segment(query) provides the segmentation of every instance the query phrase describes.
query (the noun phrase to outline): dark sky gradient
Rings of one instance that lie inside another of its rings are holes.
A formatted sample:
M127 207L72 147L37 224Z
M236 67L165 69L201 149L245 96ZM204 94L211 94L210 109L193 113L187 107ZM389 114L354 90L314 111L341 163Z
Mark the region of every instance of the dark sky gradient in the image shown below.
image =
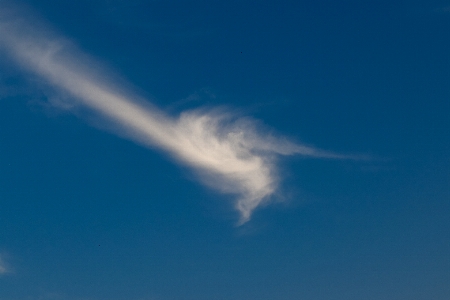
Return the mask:
M88 0L72 1L41 0L20 2L62 34L71 39L84 51L110 67L132 89L173 116L189 108L227 105L255 118L293 140L340 153L371 154L372 160L356 161L287 157L279 159L283 177L281 191L285 201L257 209L249 223L236 227L237 216L230 197L204 187L188 169L173 162L163 152L152 150L98 129L78 117L45 104L51 92L41 89L40 79L21 70L2 53L0 63L0 300L170 300L181 299L266 300L450 299L450 1L156 1Z

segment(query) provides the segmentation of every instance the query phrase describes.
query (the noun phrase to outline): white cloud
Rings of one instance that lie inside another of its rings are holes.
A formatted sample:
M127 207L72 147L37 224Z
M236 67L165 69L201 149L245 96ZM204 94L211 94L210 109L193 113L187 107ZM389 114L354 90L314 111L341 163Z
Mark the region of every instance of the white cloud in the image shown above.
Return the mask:
M66 39L47 30L37 29L36 22L31 23L10 14L0 16L0 43L7 51L22 67L40 77L59 93L74 102L62 105L72 110L82 109L94 114L111 130L124 137L131 139L147 146L160 148L182 163L192 167L199 173L203 182L222 192L236 195L235 207L240 213L240 223L247 222L256 207L268 202L277 188L279 180L276 165L276 156L297 154L303 156L341 159L350 157L335 154L290 142L286 139L264 132L257 123L247 118L240 118L225 109L199 110L185 111L177 117L172 117L131 93L124 92L108 73L97 68L98 64L79 51Z

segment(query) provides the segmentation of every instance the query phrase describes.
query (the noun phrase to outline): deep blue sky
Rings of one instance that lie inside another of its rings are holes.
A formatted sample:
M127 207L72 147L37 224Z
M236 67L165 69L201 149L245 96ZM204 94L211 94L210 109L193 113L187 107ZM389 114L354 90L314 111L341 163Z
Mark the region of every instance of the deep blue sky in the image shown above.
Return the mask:
M322 299L449 299L450 287L450 1L144 1L100 0L80 1L42 0L21 2L61 34L73 40L83 50L110 67L138 93L168 113L174 115L188 108L226 105L238 109L292 139L335 152L368 154L375 158L367 161L347 161L290 157L281 159L283 201L257 210L250 222L236 228L237 214L230 203L231 198L202 186L189 170L160 153L98 129L69 113L58 111L45 105L49 92L40 90L39 79L32 78L2 54L0 65L0 274L0 300L45 300L260 299L305 300Z

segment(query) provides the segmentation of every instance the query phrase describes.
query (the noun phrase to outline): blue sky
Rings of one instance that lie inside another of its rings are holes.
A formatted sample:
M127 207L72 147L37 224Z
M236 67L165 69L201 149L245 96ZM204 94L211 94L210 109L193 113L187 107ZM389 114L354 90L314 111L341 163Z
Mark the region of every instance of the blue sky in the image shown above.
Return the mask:
M269 299L447 299L450 292L450 155L450 38L450 1L129 1L115 0L67 1L1 1L0 34L0 300L38 300Z

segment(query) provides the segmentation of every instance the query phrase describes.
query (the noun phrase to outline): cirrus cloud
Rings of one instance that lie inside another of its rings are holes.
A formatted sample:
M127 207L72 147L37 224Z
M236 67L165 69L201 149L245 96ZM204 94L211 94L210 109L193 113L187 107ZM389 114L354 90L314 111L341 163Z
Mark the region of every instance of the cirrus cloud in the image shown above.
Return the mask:
M76 48L69 40L37 25L26 18L18 16L17 12L10 10L0 16L0 44L6 51L22 68L38 77L59 94L69 99L70 103L52 102L56 106L76 112L82 110L94 115L104 125L117 134L152 148L158 148L172 156L177 161L194 169L204 183L221 192L235 195L235 208L240 212L240 223L248 222L253 211L259 206L270 201L279 184L277 161L278 156L295 155L318 158L347 159L356 157L336 154L311 147L294 143L282 137L264 130L258 123L248 118L241 118L226 109L201 109L185 111L177 116L170 116L133 93L124 91L108 72L98 68L98 64Z

